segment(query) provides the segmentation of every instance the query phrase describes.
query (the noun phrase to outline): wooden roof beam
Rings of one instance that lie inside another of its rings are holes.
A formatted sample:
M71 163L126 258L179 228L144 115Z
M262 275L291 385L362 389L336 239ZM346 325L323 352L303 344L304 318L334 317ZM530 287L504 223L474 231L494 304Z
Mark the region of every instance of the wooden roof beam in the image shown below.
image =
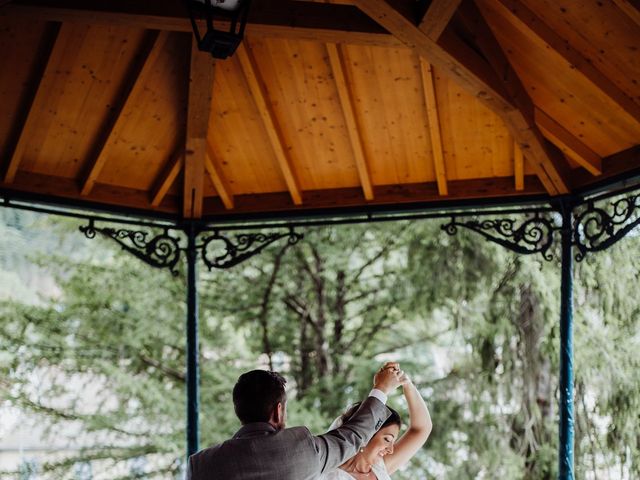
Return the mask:
M184 164L184 150L181 148L174 153L165 167L158 177L154 182L155 187L153 189L151 197L151 205L154 207L158 207L175 181Z
M352 94L346 75L347 64L342 49L335 44L329 42L326 46L335 82L337 88L354 157L360 181L363 191L366 200L373 200L374 196L370 175L363 144L361 136L361 129L354 108Z
M472 36L472 40L482 53L493 70L496 77L507 93L515 108L506 114L503 118L512 135L519 145L528 161L551 195L568 193L569 166L559 150L547 141L535 122L534 113L534 105L532 100L480 11L472 1L466 0L460 7L457 13L457 18ZM465 43L448 31L447 35L451 44L463 49L467 48Z
M618 7L640 27L640 0L612 0Z
M452 80L456 82L495 112L505 123L511 133L525 151L537 174L550 195L566 194L569 190L565 175L566 166L559 151L554 151L545 141L534 122L532 104L527 94L523 99L509 94L509 81L520 82L517 78L499 78L489 63L476 52L470 48L448 27L438 43L430 39L413 23L384 0L355 0L358 6L419 55L427 59L430 63L448 74Z
M535 118L536 122L546 137L566 155L571 158L593 175L598 176L602 174L602 158L566 129L543 111L535 109Z
M214 60L208 55L199 51L195 38L192 35L192 40L188 94L188 104L183 191L183 217L191 219L201 218L202 210L205 166L207 151L207 138L212 99L212 92L214 81Z
M234 198L227 181L217 163L217 156L210 144L207 141L207 153L205 159L205 169L209 176L225 208L229 210L234 208Z
M292 200L296 206L302 204L302 197L300 188L293 169L293 164L289 155L283 133L280 127L274 110L268 98L267 88L259 72L254 58L250 51L242 43L236 52L236 56L240 63L241 67L250 89L276 157L278 164L287 186Z
M480 4L489 8L501 9L511 18L515 20L518 28L532 33L548 45L568 62L575 70L579 72L640 124L640 106L624 91L594 66L592 62L575 49L533 12L520 2L512 0L500 0L490 3L485 0L481 0Z
M58 25L56 29L53 33L54 37L51 42L51 47L49 51L45 56L45 64L44 69L33 97L27 107L27 111L26 116L18 137L17 141L3 175L3 179L5 183L12 183L18 171L24 152L33 130L36 116L40 112L46 108L47 96L52 83L55 79L55 69L64 55L72 56L78 53L79 49L78 41L73 45L70 29Z
M434 164L438 189L440 195L448 195L447 181L442 141L441 134L440 121L435 90L435 84L432 66L425 60L421 58L420 61L423 87L427 112Z
M246 31L247 36L297 38L325 42L394 46L403 46L392 35L353 5L337 4L306 2L294 0L252 0ZM76 0L28 0L8 5L0 14L24 16L34 20L116 25L159 30L191 32L192 28L183 3L173 0L159 0L155 1L141 0L82 1ZM225 22L220 22L221 28L226 26Z
M142 47L146 52L141 57L142 61L135 61L131 67L121 91L118 96L114 106L101 130L92 150L93 154L81 184L81 195L89 195L99 176L106 162L108 155L107 145L122 133L123 112L131 109L132 101L150 79L154 64L161 53L168 38L170 32L152 32L153 41Z
M518 142L514 142L514 186L516 191L520 191L524 190L524 157L522 151L517 143Z
M438 39L447 26L460 4L462 0L432 0L425 14L418 27L426 35L431 39L435 41Z

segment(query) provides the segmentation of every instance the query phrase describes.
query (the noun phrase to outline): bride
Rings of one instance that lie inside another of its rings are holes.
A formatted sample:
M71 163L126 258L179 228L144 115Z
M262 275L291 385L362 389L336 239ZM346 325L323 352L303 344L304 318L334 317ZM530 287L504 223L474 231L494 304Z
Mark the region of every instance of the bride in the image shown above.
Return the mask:
M322 477L323 480L350 480L354 479L371 480L391 480L390 475L406 464L415 454L426 441L432 429L432 424L429 412L425 403L419 392L404 372L399 371L405 397L408 405L410 421L407 431L398 439L401 423L401 418L397 411L390 408L391 415L365 447L361 449L355 456L348 460L336 470L329 472ZM351 407L331 425L330 430L336 428L349 419L358 410L359 402Z

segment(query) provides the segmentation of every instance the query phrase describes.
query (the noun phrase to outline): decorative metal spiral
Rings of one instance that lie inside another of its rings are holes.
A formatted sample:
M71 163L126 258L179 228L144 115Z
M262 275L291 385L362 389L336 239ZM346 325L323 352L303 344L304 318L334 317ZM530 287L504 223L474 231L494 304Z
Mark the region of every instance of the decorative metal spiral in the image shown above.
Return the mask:
M232 238L225 236L215 229L212 234L203 238L201 244L197 247L201 250L203 261L210 271L212 268L220 269L224 269L232 267L260 252L266 247L278 240L286 237L288 245L293 245L303 238L303 235L296 232L292 229L287 232L239 234ZM218 248L213 247L216 243L220 244Z
M181 256L181 249L177 238L170 236L167 229L162 233L151 238L147 239L149 232L124 229L117 229L106 227L100 228L96 228L92 220L88 225L79 227L80 231L84 233L87 238L93 239L98 233L117 242L122 248L151 266L157 268L168 268L174 276L179 275L176 266Z
M596 207L593 202L589 202L585 209L574 215L574 223L573 242L579 252L574 256L577 261L582 261L588 252L602 251L608 248L624 237L640 223L640 195L633 195L618 200L603 207Z
M480 234L486 239L517 253L526 255L540 253L548 261L552 260L553 256L549 251L554 239L554 232L558 230L551 219L539 216L535 216L524 221L518 226L516 220L507 218L483 220L482 221L472 220L461 222L452 217L449 223L440 226L448 235L456 235L459 227L465 228Z

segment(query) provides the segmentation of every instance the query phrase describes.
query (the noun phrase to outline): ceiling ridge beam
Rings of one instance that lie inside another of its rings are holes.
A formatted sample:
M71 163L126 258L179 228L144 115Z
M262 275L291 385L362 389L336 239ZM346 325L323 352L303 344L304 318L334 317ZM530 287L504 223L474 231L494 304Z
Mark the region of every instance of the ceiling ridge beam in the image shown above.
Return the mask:
M179 148L173 154L159 175L153 183L155 186L152 191L151 198L151 206L155 207L159 206L170 188L174 183L184 164L184 148Z
M302 204L301 190L295 175L292 162L288 151L285 147L286 143L282 130L279 124L274 110L268 97L268 91L263 79L259 74L256 62L248 48L241 44L236 53L242 70L262 119L266 131L292 200L295 205Z
M202 215L204 181L208 130L212 104L212 92L214 81L215 62L211 56L199 51L195 38L192 34L191 43L190 72L188 90L188 102L183 183L183 217L189 219L199 219Z
M3 177L4 183L13 183L23 157L24 151L31 137L31 133L33 129L36 116L45 106L50 85L55 80L55 66L64 54L70 55L77 54L80 48L79 44L75 44L76 51L69 51L66 47L67 43L71 40L71 33L69 27L64 27L61 25L57 25L55 30L52 34L51 45L43 60L45 64L37 86L34 90L34 94L26 106L26 114L16 143L5 170Z
M149 78L155 63L160 55L169 36L169 32L152 32L152 41L142 47L144 52L142 61L135 60L123 87L117 96L119 100L108 116L92 149L91 160L85 170L85 174L81 184L81 195L89 195L99 176L106 162L108 154L107 146L121 133L123 120L123 113L131 108L132 101L142 89L145 83Z
M517 191L521 191L524 190L524 156L521 149L515 140L513 144L514 154L514 186Z
M421 72L422 82L425 99L425 103L429 127L434 165L439 194L443 196L448 195L447 180L441 132L440 119L435 88L435 79L433 73L433 67L424 59L420 57Z
M536 122L546 137L562 151L566 155L571 158L593 175L598 176L602 174L602 158L559 123L543 111L537 108L535 110L535 118Z
M505 123L511 133L525 150L536 172L550 195L567 193L569 189L564 173L566 167L562 164L564 160L559 151L555 151L546 144L533 119L533 109L530 99L522 87L520 93L526 96L522 99L508 93L505 79L499 77L490 64L462 41L452 30L450 25L444 32L438 44L430 39L411 21L398 12L384 0L355 0L356 4L404 43L436 67L449 74L450 78L494 111Z
M432 0L423 18L417 27L432 40L437 41L449 23L454 14L463 0Z
M347 69L347 64L344 53L340 46L329 42L326 46L334 79L338 93L356 165L357 170L364 195L366 200L373 200L374 194L367 160L361 134L361 126L356 115L353 102L353 96L346 73Z
M630 96L603 73L588 59L561 37L531 10L521 3L513 0L498 0L496 8L502 8L511 18L515 19L519 28L528 30L549 46L576 70L614 102L636 121L640 124L640 105ZM490 5L485 1L481 1L486 5ZM492 1L491 6L495 5Z
M221 169L219 168L217 160L218 157L209 142L207 142L207 152L205 158L205 169L209 175L210 179L214 186L222 202L226 209L230 210L234 208L234 198L228 183Z

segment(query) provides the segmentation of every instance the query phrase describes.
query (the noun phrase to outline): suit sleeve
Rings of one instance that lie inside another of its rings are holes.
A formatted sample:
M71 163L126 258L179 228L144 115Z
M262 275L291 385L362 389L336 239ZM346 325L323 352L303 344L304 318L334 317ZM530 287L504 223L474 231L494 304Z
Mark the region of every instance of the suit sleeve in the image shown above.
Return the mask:
M337 467L356 454L361 447L365 446L390 415L390 412L381 401L373 397L368 397L351 419L340 427L324 434L313 438L321 473L327 472Z

